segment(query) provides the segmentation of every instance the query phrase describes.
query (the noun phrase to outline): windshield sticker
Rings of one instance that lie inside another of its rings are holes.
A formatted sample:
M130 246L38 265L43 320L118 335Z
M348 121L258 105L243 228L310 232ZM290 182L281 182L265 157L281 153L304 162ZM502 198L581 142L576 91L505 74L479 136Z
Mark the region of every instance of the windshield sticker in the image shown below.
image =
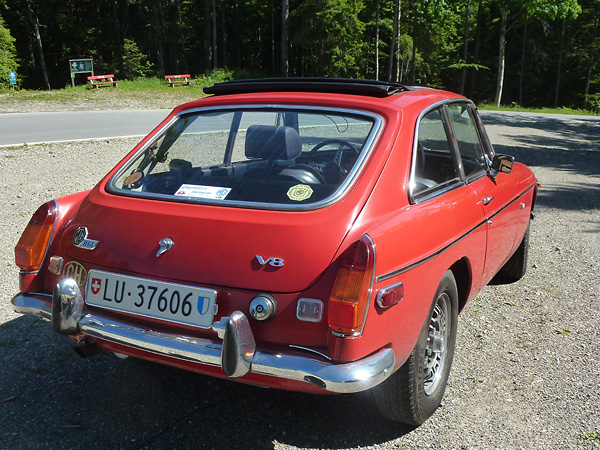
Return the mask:
M176 191L175 196L191 197L196 198L208 199L221 200L225 199L231 190L231 188L220 187L214 186L206 186L196 185L184 184Z
M287 195L290 200L297 201L302 201L307 199L311 197L313 193L313 189L307 185L300 184L292 187L288 190Z

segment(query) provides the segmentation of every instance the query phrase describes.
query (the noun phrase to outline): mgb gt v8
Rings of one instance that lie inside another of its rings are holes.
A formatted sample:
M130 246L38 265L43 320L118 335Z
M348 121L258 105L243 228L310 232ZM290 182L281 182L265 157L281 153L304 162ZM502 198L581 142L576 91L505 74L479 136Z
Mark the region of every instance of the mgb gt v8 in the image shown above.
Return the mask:
M20 292L11 300L17 312L49 318L55 331L71 336L79 353L109 352L136 357L249 384L314 393L350 393L369 390L383 416L408 424L420 424L435 411L444 394L455 347L458 312L495 276L514 282L525 274L530 223L538 186L532 172L509 156L495 154L472 101L448 92L373 81L293 78L226 82L205 89L208 97L178 107L93 189L45 203L33 216L16 247L16 263L20 270Z

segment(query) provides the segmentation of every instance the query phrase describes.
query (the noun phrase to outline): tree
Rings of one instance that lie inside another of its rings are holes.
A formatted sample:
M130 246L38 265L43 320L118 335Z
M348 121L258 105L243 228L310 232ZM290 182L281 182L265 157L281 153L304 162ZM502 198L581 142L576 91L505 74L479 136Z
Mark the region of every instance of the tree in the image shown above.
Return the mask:
M123 50L123 70L124 74L127 79L133 79L145 76L148 69L147 55L142 53L135 41L128 39L124 39Z
M51 89L45 57L41 34L40 31L40 25L37 13L32 6L30 0L25 0L29 22L31 32L35 41L36 46L38 53L39 63L44 85L44 89L49 90Z
M494 102L497 106L500 106L504 86L504 82L506 61L506 42L508 33L523 20L529 20L536 17L552 20L577 16L581 9L576 0L495 0L500 12L500 23L497 78L496 85L496 92Z
M15 39L11 35L9 30L6 26L2 16L0 16L0 85L7 84L6 79L8 72L17 70L18 66L16 56L16 48L14 44Z
M358 17L364 6L363 2L358 0L306 0L299 6L294 15L297 22L297 30L292 41L301 49L300 72L306 75L344 77L356 77L360 75L363 62L365 23Z
M394 11L392 39L391 38L390 52L388 65L387 80L390 81L392 80L392 73L394 60L394 56L397 52L396 48L398 42L400 25L401 13L401 0L395 0L394 5Z
M289 61L288 58L289 36L289 0L282 0L282 13L281 54L281 76L286 77L288 76Z

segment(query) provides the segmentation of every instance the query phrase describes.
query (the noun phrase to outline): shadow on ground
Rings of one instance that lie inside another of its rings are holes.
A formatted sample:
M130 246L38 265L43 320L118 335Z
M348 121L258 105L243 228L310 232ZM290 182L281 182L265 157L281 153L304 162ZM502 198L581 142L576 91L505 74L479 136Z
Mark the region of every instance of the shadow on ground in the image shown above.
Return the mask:
M593 117L588 119L570 118L563 116L555 117L547 115L525 115L486 112L482 114L485 125L491 129L496 125L501 126L502 134L498 136L500 143L495 142L494 147L497 153L513 155L516 160L529 166L535 171L535 167L546 167L564 171L571 171L590 176L590 183L576 183L569 185L562 183L560 187L551 180L542 180L542 188L539 192L538 203L551 207L567 210L593 210L600 209L600 183L597 178L600 173L600 119ZM512 142L504 145L503 142Z
M301 447L342 448L375 445L399 438L411 430L380 419L366 394L333 396L320 396L265 389L207 377L160 365L132 359L120 361L108 354L83 360L72 351L70 340L53 332L48 321L30 317L21 317L0 326L0 362L5 369L0 374L0 440L6 448L32 449L43 448L111 448L134 449L142 448L247 449L273 448L276 442Z

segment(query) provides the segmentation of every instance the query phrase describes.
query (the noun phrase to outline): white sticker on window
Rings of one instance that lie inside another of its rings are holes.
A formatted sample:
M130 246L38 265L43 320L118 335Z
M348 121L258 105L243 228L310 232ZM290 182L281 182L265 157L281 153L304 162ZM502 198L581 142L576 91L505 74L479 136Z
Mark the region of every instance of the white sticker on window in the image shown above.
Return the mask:
M225 199L231 190L231 188L220 187L214 186L206 186L196 185L184 184L176 191L175 196L191 197L195 198L210 199L221 200Z

